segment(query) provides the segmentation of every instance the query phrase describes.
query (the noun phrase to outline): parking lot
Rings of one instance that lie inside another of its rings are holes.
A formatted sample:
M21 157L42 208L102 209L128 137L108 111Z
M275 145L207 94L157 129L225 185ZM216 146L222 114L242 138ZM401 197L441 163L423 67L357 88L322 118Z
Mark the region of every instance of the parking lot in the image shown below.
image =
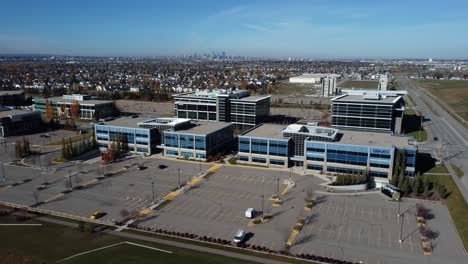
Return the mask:
M323 181L311 175L302 176L286 171L240 166L222 165L218 170L139 222L138 226L194 234L231 241L237 230L242 229L249 233L246 243L275 250L283 250L297 218L307 218L306 224L289 250L295 254L311 254L364 263L426 263L429 257L423 256L420 243L420 238L415 218L415 204L421 203L432 212L433 218L428 221L428 226L438 234L433 242L434 250L430 258L433 263L462 263L466 258L461 241L453 226L448 212L443 203L408 199L400 204L401 219L397 217L399 205L381 194L347 195L321 193L319 184ZM0 200L30 206L39 201L48 201L39 208L88 218L93 212L99 211L108 213L100 219L104 221L122 220L121 211L137 212L151 205L153 200L153 181L155 201L160 199L179 186L179 171L182 184L210 168L213 164L154 158L135 157L107 166L101 166L97 163L70 163L55 172L18 166L5 165L8 184L18 183L0 190ZM264 213L273 215L272 221L251 227L245 215L246 208L253 208L261 214L262 208ZM295 187L288 190L282 197L284 204L278 207L272 207L272 194L283 193L286 187L285 180L295 181ZM304 209L306 192L315 192L316 205L308 213ZM61 196L62 191L69 189L70 173L73 186L84 185L81 189ZM51 183L45 190L36 191L37 187L46 181ZM160 169L158 165L164 165L168 168ZM401 229L402 244L399 243ZM23 183L26 178L32 180Z
M180 169L180 179L182 183L199 173L199 164L195 163L181 162L176 162L168 160L139 159L118 163L122 168L114 167L113 170L107 169L108 173L116 173L111 176L109 176L80 190L74 191L58 199L45 204L40 207L44 209L63 212L69 214L86 217L97 210L108 213L101 220L117 220L121 219L121 211L125 210L129 212L135 211L137 212L151 205L153 201L153 189L154 191L154 200L157 201L179 185L178 169ZM94 179L99 176L99 171L93 171L87 174L80 175L84 184ZM157 167L162 164L168 167L162 170ZM210 166L202 163L202 169L205 170ZM145 169L139 171L138 166L144 166Z
M388 200L385 196L378 194L348 196L332 195L324 196L321 202L312 209L313 213L310 220L303 229L291 250L295 253L314 254L357 262L362 261L368 263L409 263L408 259L413 259L417 262L421 262L422 251L420 243L420 236L416 221L416 203L422 203L425 207L430 209L434 218L428 221L428 226L433 230L439 233L434 245L434 255L438 257L463 256L463 251L461 243L450 221L447 210L444 205L438 202L427 202L405 199L400 208L402 216L398 219L398 203ZM402 243L398 243L401 238Z
M242 229L252 234L247 243L266 247L278 250L283 248L292 228L304 206L304 199L303 188L317 188L318 179L310 176L299 176L292 173L292 179L299 187L294 188L284 196L284 204L279 207L272 207L272 202L269 198L278 191L278 179L280 179L279 189L281 193L286 186L282 181L289 178L289 173L284 171L265 170L239 166L237 167L223 167L198 186L181 195L140 225L145 227L158 228L180 232L186 232L223 239L231 240L238 229ZM272 214L273 218L270 222L252 227L246 226L250 220L245 217L246 208L253 208L260 213L262 209L262 193L264 197L264 212Z

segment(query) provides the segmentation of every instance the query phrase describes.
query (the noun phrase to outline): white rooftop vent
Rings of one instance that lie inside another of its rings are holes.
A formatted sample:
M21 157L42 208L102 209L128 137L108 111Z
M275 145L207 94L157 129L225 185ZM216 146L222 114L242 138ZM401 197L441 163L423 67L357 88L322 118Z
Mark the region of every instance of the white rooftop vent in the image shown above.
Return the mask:
M366 100L377 100L381 99L381 94L377 92L367 92L363 94L363 99Z

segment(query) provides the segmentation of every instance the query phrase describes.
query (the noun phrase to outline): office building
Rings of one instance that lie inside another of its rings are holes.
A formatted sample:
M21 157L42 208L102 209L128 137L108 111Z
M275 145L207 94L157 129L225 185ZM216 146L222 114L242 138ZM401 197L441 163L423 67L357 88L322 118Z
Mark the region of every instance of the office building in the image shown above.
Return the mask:
M405 174L409 176L414 176L415 172L417 148L411 144L410 138L406 137L393 136L389 134L364 131L349 131L326 127L321 127L295 124L287 126L263 124L244 132L238 138L238 162L242 163L278 167L300 166L305 171L309 170L327 174L357 174L361 175L366 173L373 177L377 186L383 183L387 183L392 177L396 151L404 152L406 157Z
M250 95L247 90L228 91L220 90L211 92L199 92L174 95L174 107L175 113L178 118L187 118L195 120L207 121L230 122L241 128L247 128L252 127L264 120L269 115L270 109L270 96L266 96Z
M24 106L25 104L25 95L24 91L0 91L0 106L8 106L13 107Z
M72 105L76 104L78 107L78 118L83 119L94 119L98 120L113 115L115 110L113 101L101 100L94 100L88 95L76 94L71 95L63 95L63 97L55 97L44 99L33 99L33 105L34 109L39 111L43 114L47 114L47 103L52 108L53 113L57 118L62 116L70 118L72 114L71 109L72 109Z
M386 91L388 88L388 75L386 74L381 74L380 73L379 78L378 90Z
M229 123L199 121L197 122L193 122L191 127L186 128L173 131L163 131L163 143L157 147L163 149L163 155L169 157L191 159L206 161L211 157L224 152L229 149L233 142L233 125Z
M130 153L138 153L148 155L154 154L157 150L157 143L160 137L157 128L140 128L139 123L147 120L147 118L137 117L138 118L122 117L103 123L94 125L96 139L102 152L110 148L111 144L117 141L120 136L120 142L127 142Z
M0 137L6 137L11 136L22 135L39 131L42 123L41 114L39 111L28 111L24 110L12 109L4 107L0 107Z
M129 117L123 117L94 125L96 139L102 151L106 151L120 137L121 142L127 142L130 153L137 153L147 155L151 155L162 151L162 154L168 157L192 159L201 160L205 161L211 157L228 149L233 142L233 125L229 123L194 121L189 119L169 118Z
M403 97L394 93L389 93L377 91L365 91L358 95L345 94L331 99L332 123L333 127L344 129L365 130L385 132L397 134L401 133L402 120L405 109Z
M328 97L336 95L339 93L337 89L337 76L334 74L328 74L330 75L326 75L322 80L321 90L321 94L319 94L323 97Z

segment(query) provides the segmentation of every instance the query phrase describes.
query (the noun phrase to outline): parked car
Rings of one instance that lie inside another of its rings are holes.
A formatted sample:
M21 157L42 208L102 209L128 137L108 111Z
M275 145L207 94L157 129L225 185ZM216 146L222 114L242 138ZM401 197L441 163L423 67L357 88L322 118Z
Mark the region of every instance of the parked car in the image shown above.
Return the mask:
M141 165L137 167L139 169L137 170L142 170L147 169L147 167L142 165Z
M438 137L434 137L433 139L434 141L438 141Z
M236 232L236 234L233 240L234 243L240 243L244 241L246 234L244 230L240 229Z
M90 219L98 219L106 215L108 213L102 212L94 212L90 217Z
M157 167L160 169L165 169L169 166L162 164Z
M255 218L256 211L252 208L248 208L245 212L245 217L248 218Z

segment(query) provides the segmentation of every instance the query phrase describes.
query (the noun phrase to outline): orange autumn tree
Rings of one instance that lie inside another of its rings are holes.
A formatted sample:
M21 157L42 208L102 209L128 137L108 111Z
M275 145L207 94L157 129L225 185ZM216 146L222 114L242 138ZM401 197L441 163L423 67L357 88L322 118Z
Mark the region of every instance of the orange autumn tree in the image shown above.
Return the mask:
M52 107L49 102L48 98L45 99L46 116L49 120L50 119L54 118L54 112Z
M79 118L79 107L80 107L78 102L77 100L73 100L73 101L70 107L71 117L71 118L75 120Z

